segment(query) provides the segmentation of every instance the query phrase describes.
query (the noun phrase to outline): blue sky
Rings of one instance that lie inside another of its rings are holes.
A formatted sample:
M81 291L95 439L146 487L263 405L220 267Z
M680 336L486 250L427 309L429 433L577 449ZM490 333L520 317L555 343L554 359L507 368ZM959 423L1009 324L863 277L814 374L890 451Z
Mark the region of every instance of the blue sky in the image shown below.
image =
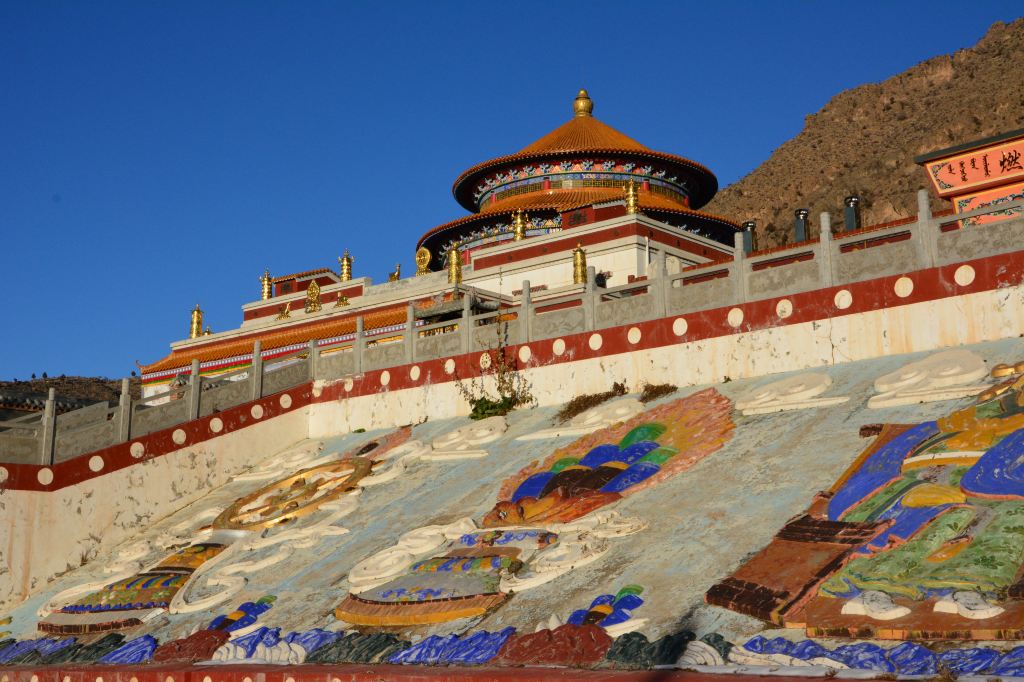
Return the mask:
M993 22L1021 15L1019 2L881 2L505 2L57 2L0 2L0 260L8 300L0 342L0 378L27 378L32 373L126 376L139 362L153 362L187 332L190 307L200 302L214 331L239 326L242 304L258 298L258 276L266 266L274 275L331 265L346 246L356 257L355 274L382 281L397 260L410 273L417 236L464 213L450 195L451 182L462 170L487 158L516 151L568 119L576 89L589 88L598 118L658 150L676 153L710 166L724 187L752 170L837 92L863 83L882 80L926 59L973 45Z

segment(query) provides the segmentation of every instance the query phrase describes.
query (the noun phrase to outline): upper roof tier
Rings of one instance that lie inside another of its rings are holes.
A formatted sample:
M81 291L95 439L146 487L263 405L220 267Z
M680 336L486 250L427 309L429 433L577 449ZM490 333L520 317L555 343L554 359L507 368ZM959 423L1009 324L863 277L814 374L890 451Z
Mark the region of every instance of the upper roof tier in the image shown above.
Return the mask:
M580 191L594 190L594 201L605 201L611 188L619 189L627 181L647 182L644 188L659 195L657 203L683 209L701 207L713 197L719 185L712 172L700 164L678 156L652 150L593 117L593 102L585 90L580 90L573 104L574 118L516 153L480 163L462 173L454 183L453 192L459 203L472 212L501 212L522 206L543 204L553 210L566 210L579 205ZM537 201L545 195L548 201ZM539 197L523 197L535 193Z

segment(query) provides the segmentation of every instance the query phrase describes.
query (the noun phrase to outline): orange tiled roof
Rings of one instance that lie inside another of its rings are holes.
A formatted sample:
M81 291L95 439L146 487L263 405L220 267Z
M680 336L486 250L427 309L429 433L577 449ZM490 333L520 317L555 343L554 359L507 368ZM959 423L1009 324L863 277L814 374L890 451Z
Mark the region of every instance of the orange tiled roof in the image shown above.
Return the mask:
M259 339L265 351L292 345L307 343L314 339L322 339L355 332L355 314L279 329L269 329L236 338L222 340L173 350L169 355L149 365L139 366L144 374L189 366L195 358L202 363L250 353L254 342ZM364 330L368 331L406 322L406 307L402 306L364 313Z
M315 269L276 277L272 279L272 283L277 283L288 280L295 279L312 275L324 274L328 273L335 274L330 268L319 268Z
M600 149L642 152L648 152L652 150L591 116L577 116L521 150L517 154L531 154L576 151L590 149Z

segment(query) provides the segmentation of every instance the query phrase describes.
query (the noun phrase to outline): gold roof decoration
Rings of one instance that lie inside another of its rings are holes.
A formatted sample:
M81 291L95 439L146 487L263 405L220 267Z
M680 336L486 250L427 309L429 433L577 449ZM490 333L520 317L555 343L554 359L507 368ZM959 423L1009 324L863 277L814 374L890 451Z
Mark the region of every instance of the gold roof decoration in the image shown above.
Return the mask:
M574 102L574 112L576 117L591 117L593 110L593 102L585 89L580 89Z

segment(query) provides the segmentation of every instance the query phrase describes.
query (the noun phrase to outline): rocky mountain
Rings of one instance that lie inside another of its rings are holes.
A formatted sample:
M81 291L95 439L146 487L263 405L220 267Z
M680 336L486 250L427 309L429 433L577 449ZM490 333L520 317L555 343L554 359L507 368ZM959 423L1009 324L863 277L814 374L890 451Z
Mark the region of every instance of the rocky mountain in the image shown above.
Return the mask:
M912 161L920 154L1024 127L1024 18L1008 24L997 22L974 47L931 59L880 83L866 84L837 94L818 113L807 116L802 132L779 147L763 164L739 181L722 190L707 207L707 211L739 220L757 220L756 247L761 248L792 241L794 209L810 208L814 235L819 212L831 212L834 226L842 223L842 198L852 194L862 196L862 224L871 225L912 215L916 210L916 189L929 186L923 170ZM948 203L933 196L933 210L948 208Z

